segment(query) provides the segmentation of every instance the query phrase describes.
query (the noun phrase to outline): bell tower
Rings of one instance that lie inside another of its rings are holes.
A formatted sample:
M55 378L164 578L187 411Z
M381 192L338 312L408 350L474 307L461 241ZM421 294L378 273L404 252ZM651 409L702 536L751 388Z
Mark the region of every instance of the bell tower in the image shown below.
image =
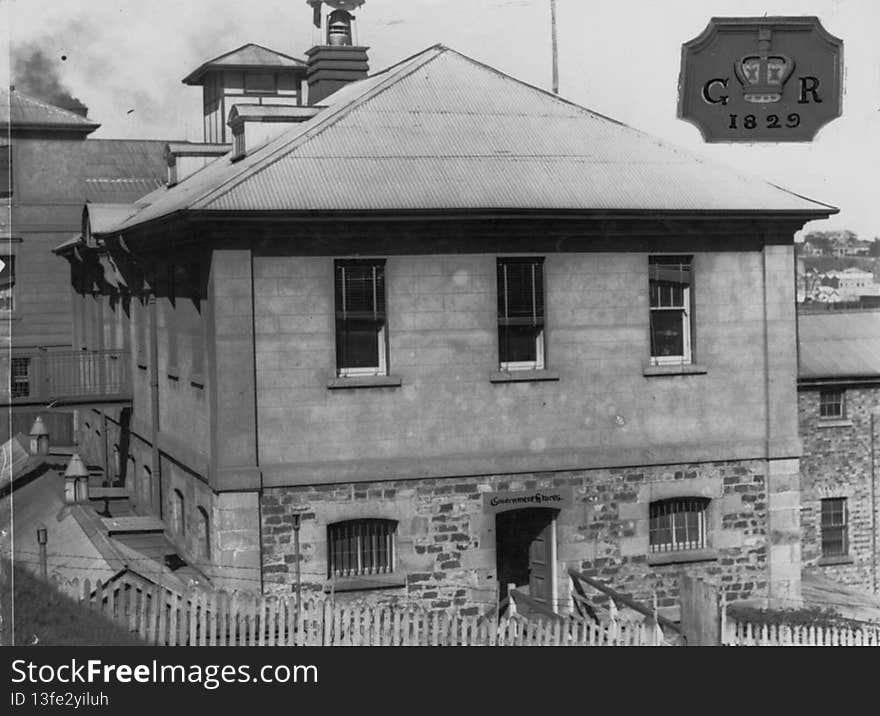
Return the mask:
M306 0L313 10L313 23L319 34L318 44L306 52L308 58L306 75L308 86L308 104L315 105L345 85L367 77L368 65L367 47L356 44L356 29L354 11L365 5L365 0Z

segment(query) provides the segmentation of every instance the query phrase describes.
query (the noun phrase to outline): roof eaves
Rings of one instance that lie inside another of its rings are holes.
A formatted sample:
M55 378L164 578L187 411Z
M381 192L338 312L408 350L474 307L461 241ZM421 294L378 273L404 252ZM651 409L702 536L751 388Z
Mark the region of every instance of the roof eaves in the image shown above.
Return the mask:
M135 229L141 230L172 221L184 215L188 208L184 207L169 212L146 220L138 223L128 224L130 220L136 218L137 214L130 217L118 225L104 231L92 233L96 239L101 239Z
M12 122L9 124L4 123L0 126L5 132L8 127L12 132L25 131L57 132L64 133L77 132L85 134L89 134L98 129L102 125L93 122L81 123L50 123L28 122Z

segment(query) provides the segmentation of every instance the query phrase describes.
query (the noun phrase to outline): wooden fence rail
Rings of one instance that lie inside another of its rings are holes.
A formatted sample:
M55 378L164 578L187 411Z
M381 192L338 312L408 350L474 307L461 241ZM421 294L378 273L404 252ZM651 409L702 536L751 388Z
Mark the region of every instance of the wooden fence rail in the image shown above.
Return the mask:
M122 578L111 582L74 581L66 586L66 591L86 605L125 627L150 644L174 646L190 645L209 646L632 646L656 645L656 631L643 623L615 623L601 626L578 617L559 619L529 619L517 614L496 619L483 619L477 614L463 614L460 610L428 611L418 606L342 603L331 598L303 599L298 614L296 596L260 596L247 593L205 592L176 593L132 579Z

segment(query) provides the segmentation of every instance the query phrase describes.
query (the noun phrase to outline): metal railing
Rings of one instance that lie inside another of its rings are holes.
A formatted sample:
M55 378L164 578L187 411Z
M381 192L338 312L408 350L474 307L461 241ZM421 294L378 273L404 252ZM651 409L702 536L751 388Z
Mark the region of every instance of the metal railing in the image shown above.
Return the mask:
M68 405L81 403L126 401L131 399L131 379L130 358L128 352L119 350L87 351L49 351L41 350L30 353L22 353L0 360L0 365L6 377L6 395L11 403Z

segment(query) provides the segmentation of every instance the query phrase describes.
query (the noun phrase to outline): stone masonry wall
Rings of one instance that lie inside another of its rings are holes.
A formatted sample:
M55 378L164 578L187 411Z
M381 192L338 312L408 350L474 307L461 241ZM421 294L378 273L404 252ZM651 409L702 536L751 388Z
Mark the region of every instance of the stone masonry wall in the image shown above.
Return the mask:
M482 613L496 603L495 516L483 513L481 493L572 486L576 505L561 511L557 520L557 595L563 609L570 603L569 566L650 604L655 592L661 607L677 607L678 574L684 569L722 587L730 601L760 599L767 594L767 462L753 461L707 464L562 472L525 475L394 481L265 490L262 499L263 574L266 592L289 593L295 580L295 556L292 526L296 512L301 515L301 567L304 590L315 593L327 582L326 539L327 525L342 520L367 517L398 519L396 544L398 587L375 591L346 593L355 599L416 601L436 610L458 604ZM648 504L656 498L699 496L711 498L708 514L708 553L700 562L656 564L648 543Z
M823 420L819 413L820 390L816 389L802 390L799 394L800 431L804 446L802 464L802 542L804 572L817 574L868 590L873 590L876 558L874 550L872 509L876 509L880 492L872 495L871 426L871 411L880 412L880 387L850 387L845 390L846 413L845 420ZM843 558L822 558L821 499L841 497L847 499L849 554ZM876 417L874 429L874 470L880 466L880 417Z

